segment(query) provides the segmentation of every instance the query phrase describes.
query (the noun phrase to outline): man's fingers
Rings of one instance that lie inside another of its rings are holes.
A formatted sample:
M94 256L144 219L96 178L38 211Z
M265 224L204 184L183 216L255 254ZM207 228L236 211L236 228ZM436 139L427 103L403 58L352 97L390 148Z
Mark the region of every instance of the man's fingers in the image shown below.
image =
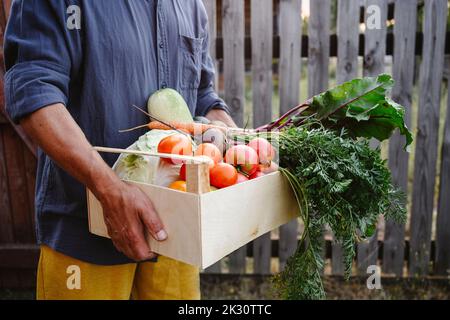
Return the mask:
M159 217L150 201L140 213L140 217L146 228L154 239L158 241L162 241L166 240L168 236Z
M154 257L154 255L151 251L149 246L145 238L143 231L135 231L130 233L126 236L127 242L127 248L131 255L132 259L137 261L141 261L150 259Z

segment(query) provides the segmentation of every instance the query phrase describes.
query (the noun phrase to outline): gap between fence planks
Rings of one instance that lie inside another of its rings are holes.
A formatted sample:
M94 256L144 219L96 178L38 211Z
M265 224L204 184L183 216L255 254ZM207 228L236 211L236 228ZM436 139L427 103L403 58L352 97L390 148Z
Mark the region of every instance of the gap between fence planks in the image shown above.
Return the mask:
M273 24L273 0L251 0L251 26L252 48L252 81L253 103L253 127L256 128L272 121L272 93L273 89L272 70L273 42L272 44ZM271 270L271 233L269 232L253 241L254 258L253 263L253 269L254 273L263 274L270 274Z
M396 8L395 13L394 38L393 76L395 83L392 93L393 100L406 107L405 118L405 123L409 128L411 124L411 112L414 76L415 56L414 52L416 36L416 24L411 24L411 21L417 21L417 0L397 0L395 4ZM385 224L383 258L383 273L398 276L402 276L404 266L405 226L389 220L387 220ZM407 194L409 154L403 148L405 142L398 132L395 132L389 142L389 155L388 160L394 185Z
M337 84L341 84L354 78L357 77L358 65L359 30L359 6L354 6L354 0L338 0L337 34L338 40L338 54L336 76L337 80ZM341 244L333 243L332 246L332 256L331 265L333 274L340 275L344 274L343 254Z
M443 71L445 36L448 9L446 0L430 0L425 2L424 19L423 23L424 37L423 57L420 72L419 88L420 92L419 105L419 117L418 130L416 138L416 149L414 171L414 179L411 218L411 243L409 259L409 276L429 274L430 249L432 221L434 202L434 193L436 170L441 87Z
M301 50L302 25L301 12L301 0L288 0L280 2L280 17L279 21L280 45L279 80L280 108L280 113L283 114L298 103L300 96L299 88L301 67L301 60L300 56ZM288 258L294 253L297 246L298 230L298 222L295 220L279 228L279 256L280 270L283 269Z
M223 67L224 65L224 89L225 101L229 107L234 120L239 127L242 127L244 123L244 105L245 101L244 92L245 88L244 77L245 68L244 57L244 2L233 0L222 0L222 26L224 58ZM246 263L246 247L244 246L233 253L229 256L230 268L230 273L245 273Z

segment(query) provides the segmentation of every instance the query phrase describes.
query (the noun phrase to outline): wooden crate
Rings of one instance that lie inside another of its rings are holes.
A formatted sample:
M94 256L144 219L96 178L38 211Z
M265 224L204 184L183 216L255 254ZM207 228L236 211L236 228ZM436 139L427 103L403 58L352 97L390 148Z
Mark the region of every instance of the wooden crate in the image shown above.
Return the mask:
M215 191L209 193L209 177L207 164L187 164L187 192L182 192L150 184L131 182L139 187L152 201L169 235L167 241L159 242L147 236L152 251L158 254L166 256L204 269L263 234L272 230L296 218L298 211L298 205L287 181L278 171L257 179ZM104 222L102 208L99 202L88 189L89 228L92 233L104 237L108 237L107 227Z

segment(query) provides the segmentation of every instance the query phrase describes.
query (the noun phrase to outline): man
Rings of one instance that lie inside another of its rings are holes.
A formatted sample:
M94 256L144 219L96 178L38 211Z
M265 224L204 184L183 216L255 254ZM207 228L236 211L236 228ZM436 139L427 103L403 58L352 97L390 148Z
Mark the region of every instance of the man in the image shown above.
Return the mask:
M168 236L150 201L139 189L119 180L110 168L117 156L98 154L91 145L125 148L134 142L144 131L119 134L118 130L147 123L148 119L131 108L132 104L144 106L149 96L158 89L170 87L180 92L187 102L193 115L204 116L234 126L226 106L213 90L214 69L208 50L207 17L201 0L137 0L131 1L113 0L17 0L12 3L11 14L5 36L5 90L7 110L14 121L21 124L28 135L39 144L36 197L37 232L41 253L38 270L37 299L127 299L131 296L136 299L199 299L198 269L163 257L155 258L145 240L145 231L159 241L164 241ZM101 202L112 241L92 235L88 230L85 187L89 188Z

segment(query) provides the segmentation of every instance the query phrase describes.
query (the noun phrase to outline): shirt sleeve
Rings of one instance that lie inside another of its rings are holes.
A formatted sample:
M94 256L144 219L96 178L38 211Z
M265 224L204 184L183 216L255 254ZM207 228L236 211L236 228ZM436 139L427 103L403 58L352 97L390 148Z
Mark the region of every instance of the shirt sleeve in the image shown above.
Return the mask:
M215 67L212 59L209 53L209 36L206 30L204 41L203 39L202 55L201 76L200 83L197 95L197 101L196 116L205 116L212 109L220 109L226 111L229 115L230 112L227 106L223 100L218 96L214 89ZM207 30L207 27L204 29Z
M69 28L66 23L69 16L68 9L73 1L67 0L17 0L12 3L10 18L6 29L4 47L6 73L5 78L5 88L6 110L14 122L18 123L23 117L43 107L57 103L67 104L69 92L69 85L71 78L78 70L81 55L80 30Z

